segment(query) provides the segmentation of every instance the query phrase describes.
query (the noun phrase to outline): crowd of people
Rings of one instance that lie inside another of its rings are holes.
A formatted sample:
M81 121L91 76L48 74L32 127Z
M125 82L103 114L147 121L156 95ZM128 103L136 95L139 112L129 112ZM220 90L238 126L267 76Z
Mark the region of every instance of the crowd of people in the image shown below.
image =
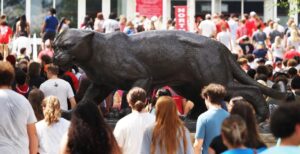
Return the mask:
M154 91L149 100L144 89L135 87L128 91L116 90L97 106L94 102L79 103L83 97L85 91L90 83L83 70L75 66L67 70L61 69L52 62L54 51L52 47L52 43L56 35L69 28L70 20L64 17L59 21L56 16L56 9L50 9L41 29L43 43L36 62L32 60L31 49L26 40L30 35L30 25L26 20L26 16L21 16L12 30L7 23L5 14L0 17L0 50L1 54L0 71L0 133L0 153L85 153L130 154L134 153L149 154L165 153L190 154L195 153L212 154L225 153L223 154L250 153L275 154L279 153L300 154L300 119L300 36L298 27L292 17L288 20L287 27L281 26L278 22L270 20L265 24L254 11L248 17L247 13L240 19L233 13L228 20L222 14L206 15L204 20L196 18L194 33L217 40L225 45L232 53L243 70L251 77L260 83L272 88L287 92L288 96L286 100L280 101L265 96L271 113L266 121L270 123L270 130L276 138L280 138L279 146L268 148L259 135L259 127L253 106L242 97L232 98L227 104L225 101L226 87L213 83L205 87L200 94L205 101L208 110L200 115L197 120L195 136L195 140L191 141L190 132L185 126L183 120L196 102L192 102L178 95L169 87L163 87ZM167 25L163 25L161 19L155 17L148 19L144 16L137 14L135 20L129 20L124 16L117 17L115 13L110 13L109 19L105 19L100 11L93 20L89 15L85 17L80 29L91 30L101 33L108 33L120 31L130 35L144 31L155 30L175 30L175 20L168 21ZM105 121L106 117L119 119L114 129L110 128ZM8 45L14 36L20 46L14 51L10 51ZM72 108L71 118L69 112Z

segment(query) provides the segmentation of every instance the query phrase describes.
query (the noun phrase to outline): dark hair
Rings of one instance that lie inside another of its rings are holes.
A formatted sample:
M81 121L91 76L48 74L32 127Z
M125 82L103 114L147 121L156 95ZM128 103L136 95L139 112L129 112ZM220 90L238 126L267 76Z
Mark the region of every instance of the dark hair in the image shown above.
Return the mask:
M204 98L210 97L211 101L211 103L214 103L221 104L221 103L223 100L226 94L226 92L225 87L219 84L216 84L212 83L205 87L204 88L202 91L201 96Z
M270 127L271 129L271 131L275 137L280 138L287 138L291 136L295 131L295 126L298 124L300 124L300 104L298 103L290 103L286 104L283 104L279 106L277 110L275 110L273 114L272 114Z
M248 147L252 148L256 148L260 147L265 146L258 133L257 124L256 122L255 111L252 105L245 100L243 99L238 99L232 101L234 105L233 106L231 112L231 114L239 115L242 119L243 118L246 123L248 134L245 144Z
M170 90L163 88L159 88L161 89L158 89L156 93L156 97L165 96L172 96L171 92L170 91Z
M111 12L109 16L109 19L116 19L117 17L117 16L115 12Z
M145 29L143 25L138 25L136 29L137 29L137 32L141 32L145 31Z
M289 68L287 72L289 76L291 78L297 75L298 72L296 68L292 67L290 69Z
M61 29L63 24L64 24L67 19L66 17L62 17L58 25L57 32L59 33Z
M6 59L10 64L11 62L11 64L14 68L16 64L16 57L13 55L8 55L6 58Z
M29 65L28 70L28 74L29 78L32 77L36 77L40 75L41 68L41 64L37 62L31 62Z
M26 73L22 70L18 69L17 71L16 69L15 76L15 80L18 85L24 85L26 80Z
M28 96L28 100L31 104L36 117L38 121L42 120L44 117L42 109L42 102L44 98L44 94L41 90L37 89L34 89L30 91Z
M110 154L118 153L120 150L113 135L111 129L107 125L104 120L97 107L93 102L80 102L75 108L72 114L71 122L70 127L68 133L68 141L67 146L71 154L86 154L84 153L93 154L97 154L101 153Z
M0 86L6 85L4 86L10 86L12 83L14 79L15 75L14 69L12 65L8 62L0 62Z
M51 72L53 74L58 75L59 71L59 67L56 65L52 64L48 64L47 67L47 71Z
M259 74L263 74L267 76L268 76L270 71L269 68L263 65L259 66L258 66L256 70L256 73Z
M300 75L299 77L298 75L294 77L291 82L291 88L294 89L300 89Z
M52 8L50 8L49 11L52 15L56 14L56 9Z
M129 91L127 95L127 99L128 103L132 106L132 108L138 111L138 113L139 111L140 113L145 106L146 98L147 94L146 96L146 91L144 89L137 87L132 88L130 91Z
M248 55L245 55L245 57L248 61L249 63L253 62L255 58L254 59L254 55L250 54L246 54Z
M25 54L26 50L25 46L24 48L21 48L20 51L21 54Z
M261 80L267 82L268 77L264 74L256 74L255 76L255 80Z
M46 55L44 55L41 57L41 61L45 63L45 64L49 64L52 63L52 58L48 55L44 54Z

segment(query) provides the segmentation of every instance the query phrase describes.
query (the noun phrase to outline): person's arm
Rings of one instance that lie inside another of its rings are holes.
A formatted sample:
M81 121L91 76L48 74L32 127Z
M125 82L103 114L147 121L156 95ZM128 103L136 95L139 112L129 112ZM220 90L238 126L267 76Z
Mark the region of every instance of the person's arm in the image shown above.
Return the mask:
M27 24L27 32L29 38L30 36L30 26L28 22Z
M71 109L73 109L76 105L76 101L74 97L73 97L69 98L69 100L71 105Z
M62 138L61 140L59 154L69 154L70 153L68 148L67 145L68 141L68 137L67 132Z
M36 128L34 123L30 123L32 124L27 124L27 132L29 140L29 150L30 154L37 154L38 152L38 139L36 131Z
M194 150L194 154L202 154L202 151L203 139L195 139L194 146L193 144Z
M208 154L216 154L215 150L210 147L208 149Z

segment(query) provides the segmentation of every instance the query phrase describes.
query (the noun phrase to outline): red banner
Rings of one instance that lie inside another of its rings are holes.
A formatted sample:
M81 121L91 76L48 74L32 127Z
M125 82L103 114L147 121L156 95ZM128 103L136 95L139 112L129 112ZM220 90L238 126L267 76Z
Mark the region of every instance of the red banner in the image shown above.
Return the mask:
M136 12L143 16L147 16L147 18L150 18L154 16L158 16L156 17L162 16L162 0L136 0Z
M188 31L186 30L188 30L187 15L187 6L175 6L175 13L176 23L176 27L174 27L178 30Z

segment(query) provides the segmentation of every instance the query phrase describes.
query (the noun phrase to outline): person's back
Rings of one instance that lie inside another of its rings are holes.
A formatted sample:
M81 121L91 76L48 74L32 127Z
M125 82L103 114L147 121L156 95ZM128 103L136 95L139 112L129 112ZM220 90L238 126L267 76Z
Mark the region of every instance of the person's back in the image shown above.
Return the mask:
M271 120L271 124L270 126L272 134L277 138L281 138L281 143L279 146L275 146L270 148L260 154L299 154L300 152L300 146L299 148L300 142L300 105L298 101L297 103L281 104L277 110L272 114Z
M58 25L58 20L55 16L51 15L50 15L46 17L45 20L46 24L45 29L46 32L56 32L56 29Z
M195 153L197 154L202 151L203 154L207 154L208 153L208 149L210 144L213 139L214 138L221 133L221 126L224 119L229 116L228 112L221 108L221 104L226 94L226 91L224 86L217 84L210 84L203 89L201 94L205 101L208 110L200 115L197 120L195 137L195 141L194 145Z
M147 126L152 125L155 121L155 117L151 114L147 112L144 112L143 109L145 106L144 104L146 100L146 92L142 89L137 87L133 87L128 93L127 96L127 100L130 105L132 109L132 113L119 120L115 127L114 131L114 135L117 141L123 152L123 154L129 154L138 153L140 150L143 138L143 134Z
M216 25L212 22L214 21L209 20L205 20L200 23L199 27L201 31L203 36L209 37L213 37L213 36L216 31Z
M119 120L115 127L114 132L115 137L118 142L119 146L121 142L123 154L130 154L137 153L140 151L141 145L143 138L142 139L143 134L147 127L155 122L155 116L149 113L139 113L135 111L135 112L132 113Z
M50 154L54 154L59 152L59 144L62 137L68 130L70 123L69 121L64 119L65 118L59 118L59 121L56 123L54 123L49 126L47 124L45 121L46 120L42 120L37 123L36 124L37 133L39 138L39 153L41 154L45 154L49 153Z
M46 81L40 85L40 90L42 90L46 97L47 96L51 96L49 95L57 96L59 100L61 103L61 109L66 110L68 110L67 101L67 99L74 96L72 89L69 83L67 81L57 78L59 79L50 79Z
M29 145L26 126L27 124L37 122L32 108L30 104L26 98L22 96L11 90L7 89L6 90L0 89L0 102L1 106L0 111L0 138L0 153L29 153L28 145Z
M207 150L209 146L209 145L213 139L215 137L220 134L221 127L223 120L230 114L223 109L210 109L199 116L197 122L196 127L198 128L199 126L199 132L196 132L197 135L196 138L203 137L203 154L207 154Z

